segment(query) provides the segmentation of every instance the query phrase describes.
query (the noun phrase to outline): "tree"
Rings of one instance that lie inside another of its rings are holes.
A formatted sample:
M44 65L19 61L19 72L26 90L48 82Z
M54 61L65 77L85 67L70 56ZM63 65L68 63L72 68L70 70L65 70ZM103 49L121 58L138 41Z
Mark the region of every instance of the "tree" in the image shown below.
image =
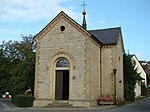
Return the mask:
M135 68L135 63L133 63L131 59L132 57L132 55L130 55L124 54L124 90L125 100L128 101L134 101L135 99L135 91L134 93L136 83L137 81L141 81L142 79L142 78L138 72L137 74L137 68Z
M2 94L7 91L9 90L9 86L8 83L9 77L7 73L9 67L7 67L8 59L4 56L3 51L3 47L1 44L0 53L0 80L1 78L0 83L0 93Z
M5 90L10 91L11 94L20 94L24 93L30 86L34 91L34 80L35 62L35 44L32 36L30 35L28 36L22 36L22 41L18 42L18 41L11 42L13 41L5 42L3 42L0 63L0 78L4 80L2 80L0 81L0 85L3 84L3 86L0 86L0 90L4 89Z

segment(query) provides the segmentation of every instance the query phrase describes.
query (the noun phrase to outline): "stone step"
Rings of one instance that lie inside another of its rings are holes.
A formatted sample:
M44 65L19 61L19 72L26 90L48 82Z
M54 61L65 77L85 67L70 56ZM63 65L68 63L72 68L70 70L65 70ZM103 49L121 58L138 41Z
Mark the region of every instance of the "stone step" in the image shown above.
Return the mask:
M53 108L58 107L72 107L71 103L70 105L68 101L55 101L51 103L46 106L47 107L55 107Z

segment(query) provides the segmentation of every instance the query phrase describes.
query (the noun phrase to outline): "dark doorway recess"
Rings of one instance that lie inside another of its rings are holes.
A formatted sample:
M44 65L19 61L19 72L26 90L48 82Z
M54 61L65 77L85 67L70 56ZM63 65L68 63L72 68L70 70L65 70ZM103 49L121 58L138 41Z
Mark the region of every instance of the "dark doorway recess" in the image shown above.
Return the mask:
M69 98L69 70L56 70L56 84L55 88L56 86L55 91L55 99L58 100L68 100Z

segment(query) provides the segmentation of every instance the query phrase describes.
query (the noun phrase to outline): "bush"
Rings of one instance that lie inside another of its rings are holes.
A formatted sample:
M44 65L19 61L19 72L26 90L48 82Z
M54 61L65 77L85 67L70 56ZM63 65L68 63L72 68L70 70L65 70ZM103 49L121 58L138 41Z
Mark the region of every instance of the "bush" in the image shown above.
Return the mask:
M134 87L130 86L132 85L126 84L125 83L124 90L125 101L134 101L135 100L135 96Z
M141 95L143 96L147 96L147 89L144 83L143 85L142 83L141 88Z
M123 59L124 63L124 95L125 101L134 101L135 99L135 88L136 82L140 81L142 80L142 76L141 78L140 73L137 72L137 67L136 69L135 64L132 60L132 55L128 54L129 55L125 54L124 55L124 61Z
M33 96L19 95L14 95L16 96L12 96L12 104L13 102L16 106L23 107L32 107L33 106L33 102L35 98Z

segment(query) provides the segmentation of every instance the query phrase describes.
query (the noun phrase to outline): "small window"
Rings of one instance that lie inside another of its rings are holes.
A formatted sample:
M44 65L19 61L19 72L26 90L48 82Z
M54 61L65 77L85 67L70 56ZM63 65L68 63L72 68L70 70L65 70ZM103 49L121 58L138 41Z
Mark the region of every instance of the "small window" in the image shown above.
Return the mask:
M64 25L63 27L62 25L60 28L61 31L64 31L65 29Z
M56 67L69 67L69 61L66 59L61 59L57 62Z

